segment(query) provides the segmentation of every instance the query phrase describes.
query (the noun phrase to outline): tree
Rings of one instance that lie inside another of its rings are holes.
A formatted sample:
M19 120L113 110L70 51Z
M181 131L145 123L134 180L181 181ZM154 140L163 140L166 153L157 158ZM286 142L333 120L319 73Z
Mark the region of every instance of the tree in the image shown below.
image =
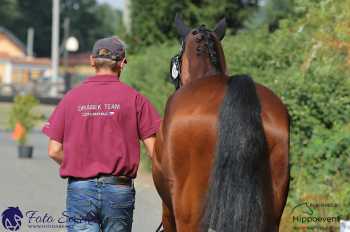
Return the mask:
M96 0L86 0L82 1L70 0L63 0L62 3L62 18L66 17L70 18L70 30L71 34L78 38L80 45L79 51L90 51L95 41L100 38L114 35L120 23L120 19L118 20L118 11L105 4L97 5Z
M0 0L0 26L11 26L16 17L18 17L17 6L17 4L16 0Z
M60 35L61 37L60 41L63 42L63 21L67 16L70 20L70 33L78 38L80 45L79 51L90 51L96 39L113 35L116 31L120 30L121 20L121 13L107 5L98 5L96 0L86 0L82 1L74 0L61 0L61 15L60 19L61 31ZM34 51L36 56L50 56L51 52L52 0L0 0L1 7L0 10L0 18L1 26L5 27L15 34L22 42L26 42L27 30L29 27L33 27L35 31L34 44Z
M147 0L141 1L135 0L131 0L132 36L132 43L137 46L148 45L165 41L177 37L173 24L174 18L178 12L188 24L193 27L198 26L203 23L207 24L209 28L214 26L217 21L224 17L226 17L228 27L234 32L241 28L246 17L247 18L251 11L256 9L257 5L257 0L244 1L240 0L214 0L166 0Z
M34 51L36 55L41 56L48 56L51 52L51 15L52 1L42 0L29 0L23 1L17 0L17 6L18 16L10 29L17 36L18 36L21 41L25 42L26 40L27 30L29 27L33 27L35 31L34 44Z
M261 6L258 10L252 17L248 18L245 24L246 27L252 29L256 29L261 26L264 25L268 25L271 32L277 29L278 28L278 24L281 19L287 18L294 14L293 9L294 11L292 0L267 0L265 4Z

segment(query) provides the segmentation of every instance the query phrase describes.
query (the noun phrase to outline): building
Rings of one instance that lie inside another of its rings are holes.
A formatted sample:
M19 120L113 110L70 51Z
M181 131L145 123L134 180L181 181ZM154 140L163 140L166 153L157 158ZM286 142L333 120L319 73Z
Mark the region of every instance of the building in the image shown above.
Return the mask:
M8 30L3 27L0 27L0 82L1 92L3 92L3 88L7 88L7 91L13 91L8 89L10 87L13 89L20 85L24 85L37 78L43 76L51 70L50 59L46 58L40 58L30 57L26 55L26 49L23 43L15 36Z

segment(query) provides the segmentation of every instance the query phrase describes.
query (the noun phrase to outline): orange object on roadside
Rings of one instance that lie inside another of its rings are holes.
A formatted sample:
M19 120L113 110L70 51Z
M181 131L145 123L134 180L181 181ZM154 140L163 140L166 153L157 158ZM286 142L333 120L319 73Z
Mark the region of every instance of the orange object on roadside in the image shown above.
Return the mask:
M25 135L26 131L26 130L20 122L17 122L15 126L14 130L12 134L12 138L15 140L19 140Z

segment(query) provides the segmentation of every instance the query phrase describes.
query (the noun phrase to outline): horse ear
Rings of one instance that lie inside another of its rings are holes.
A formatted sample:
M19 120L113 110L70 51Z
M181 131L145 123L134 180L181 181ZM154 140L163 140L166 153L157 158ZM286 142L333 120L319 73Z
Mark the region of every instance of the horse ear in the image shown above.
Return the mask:
M226 29L226 19L224 18L220 20L215 27L214 31L216 35L217 35L220 40L222 40L224 38Z
M190 31L191 29L186 25L185 24L178 14L176 14L175 19L175 25L179 34L182 38L182 39L186 39L185 38Z

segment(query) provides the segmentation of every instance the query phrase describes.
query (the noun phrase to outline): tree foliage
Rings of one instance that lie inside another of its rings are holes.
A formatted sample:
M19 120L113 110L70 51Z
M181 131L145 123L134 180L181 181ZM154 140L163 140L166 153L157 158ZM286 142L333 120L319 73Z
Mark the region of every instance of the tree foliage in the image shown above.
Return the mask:
M60 11L61 9L60 20L60 41L63 42L63 21L67 16L70 20L70 34L78 38L80 44L79 51L90 51L96 39L103 37L114 35L122 27L121 16L121 12L106 5L98 5L96 0L86 0L82 1L76 0L61 0ZM33 27L35 31L34 44L34 51L37 56L50 56L51 52L52 1L44 0L0 0L0 26L4 26L12 32L24 43L26 42L26 35L28 27Z
M293 7L293 1L291 0L267 0L264 5L258 8L258 9L253 16L247 19L244 23L245 26L250 29L256 29L260 27L265 24L269 26L269 31L273 31L277 29L279 20L294 16Z
M114 35L118 28L122 25L121 18L121 13L117 10L110 7L110 5L105 4L97 5L96 0L86 0L82 1L72 0L62 0L61 6L62 10L62 15L61 13L62 20L66 17L70 18L71 21L70 26L71 35L76 36L79 41L81 51L90 51L93 45L96 40L101 38Z
M17 9L17 1L15 0L0 0L0 25L13 25L13 21L17 16L16 7Z
M131 44L138 46L147 45L163 42L172 38L176 38L177 36L173 26L174 19L176 14L180 14L187 23L191 26L199 26L199 24L206 24L212 28L221 18L226 17L228 27L232 32L236 32L238 29L242 28L244 20L250 15L251 11L256 9L258 2L257 0L244 1L240 0L220 0L216 1L208 0L169 0L165 1L161 0L144 0L146 1L131 0L132 34Z

